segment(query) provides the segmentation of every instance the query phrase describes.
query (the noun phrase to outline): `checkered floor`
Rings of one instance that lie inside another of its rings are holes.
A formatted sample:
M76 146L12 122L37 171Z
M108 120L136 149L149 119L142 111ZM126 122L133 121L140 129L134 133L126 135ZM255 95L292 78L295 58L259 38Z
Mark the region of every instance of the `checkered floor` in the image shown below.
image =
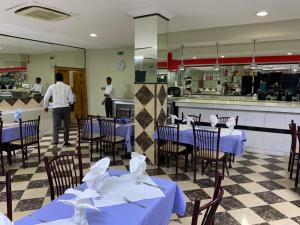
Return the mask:
M233 225L237 224L248 225L252 224L275 225L287 225L300 224L300 188L294 189L294 182L286 178L288 177L287 166L288 158L282 157L274 157L265 155L245 153L242 158L238 158L230 172L230 177L225 177L222 184L225 190L224 197L216 215L215 224L228 224ZM50 201L47 179L43 162L39 163L38 162L36 149L31 149L26 169L22 168L20 153L13 160L13 165L9 168L13 175L13 212L14 221L38 209ZM179 170L178 183L185 195L187 203L187 209L183 218L173 214L170 224L190 224L193 205L193 199L196 194L200 196L203 204L209 200L213 192L213 169L208 169L203 177L200 172L197 175L197 183L192 182L193 174L191 170L186 173L181 169ZM157 167L152 166L148 166L147 173L152 176L154 175L167 179L175 179L175 167L157 169ZM41 141L41 148L42 156L51 156L51 136L44 136ZM90 167L89 152L88 146L84 146L83 153L84 173ZM112 168L121 169L128 169L129 160L124 160L118 155L116 165ZM76 130L74 127L71 131L71 139L72 147L66 148L62 148L62 151L73 151L76 141ZM3 192L3 187L0 187L0 211L4 212L6 207L5 196ZM96 162L99 155L95 153L94 157ZM180 164L183 166L183 159Z

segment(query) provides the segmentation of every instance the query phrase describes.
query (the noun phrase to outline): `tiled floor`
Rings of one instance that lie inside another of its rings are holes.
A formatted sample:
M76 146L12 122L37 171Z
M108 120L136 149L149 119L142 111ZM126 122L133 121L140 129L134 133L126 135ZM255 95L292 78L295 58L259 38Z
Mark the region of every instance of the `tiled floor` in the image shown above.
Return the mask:
M300 224L300 189L294 190L294 182L288 179L287 166L288 158L282 157L274 157L265 155L245 153L242 158L238 158L230 172L230 177L225 177L222 184L225 190L224 196L215 219L215 224L230 225L240 224L245 225L255 224L266 225L287 225ZM38 162L36 149L33 149L29 156L26 169L22 169L20 154L15 158L13 164L10 169L13 174L13 195L14 221L41 207L50 201L48 187L48 183L43 162L39 163ZM200 196L203 204L209 200L213 192L213 170L208 170L203 177L200 172L197 175L197 183L192 182L193 174L191 170L186 173L180 172L178 183L185 194L187 203L187 210L184 216L179 218L177 215L173 215L170 224L190 224L193 205L193 201L195 194ZM166 179L174 179L175 175L175 169L171 167L158 169L152 166L148 166L147 173L150 175L156 175ZM51 156L51 137L46 136L41 140L42 156L46 155ZM83 147L83 160L85 171L86 172L90 165L88 147ZM129 160L123 160L119 155L117 158L117 166L113 167L119 169L127 169ZM0 186L0 210L3 212L6 206L5 195ZM76 129L71 129L71 141L73 147L63 149L63 151L70 151L74 148L76 140ZM95 154L95 158L99 155Z

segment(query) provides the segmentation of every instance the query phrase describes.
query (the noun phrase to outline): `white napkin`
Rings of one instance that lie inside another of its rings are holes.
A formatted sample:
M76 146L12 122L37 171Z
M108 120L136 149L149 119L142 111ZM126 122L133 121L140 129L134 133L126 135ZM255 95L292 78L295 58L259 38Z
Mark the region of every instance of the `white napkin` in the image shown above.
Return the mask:
M17 109L14 114L14 117L16 121L20 121L19 120L22 116L22 112L24 112L20 109Z
M141 181L142 177L143 178L145 170L146 170L146 156L138 154L139 153L133 152L131 154L131 159L129 164L130 168L130 172L137 181Z
M194 122L193 118L185 115L184 117L186 118L182 121L185 122L186 122L187 127L191 128L192 126L192 122Z
M234 129L235 124L236 122L234 117L230 117L226 123L226 125L229 129L230 133L232 133Z
M210 115L211 127L214 129L218 123L219 122L218 118L214 115Z
M178 117L175 115L169 114L169 117L167 118L171 118L171 124L175 124L175 120L178 120Z
M86 225L88 224L85 212L87 208L99 212L100 210L93 205L93 201L92 199L99 197L99 195L96 191L89 189L84 190L83 192L75 189L70 188L72 189L67 189L65 193L68 194L72 194L76 196L72 199L66 200L61 199L59 201L65 204L70 205L74 207L74 214L73 218L72 218L75 224L80 225Z
M5 215L0 212L0 224L3 225L13 225L14 223L8 219Z
M105 180L109 175L107 172L110 162L110 159L107 157L100 160L90 168L90 171L84 176L83 181L83 182L87 183L88 188L96 191L99 193L103 184L103 183Z

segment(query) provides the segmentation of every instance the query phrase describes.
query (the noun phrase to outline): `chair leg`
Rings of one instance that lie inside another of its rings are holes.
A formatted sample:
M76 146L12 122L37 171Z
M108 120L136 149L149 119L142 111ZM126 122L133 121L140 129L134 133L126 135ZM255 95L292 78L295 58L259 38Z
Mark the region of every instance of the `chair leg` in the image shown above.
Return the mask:
M41 158L40 149L40 143L38 141L38 147L37 145L38 150L38 154L39 164L41 162Z
M116 147L114 143L112 146L112 152L113 162L113 166L115 163L115 147Z
M193 158L193 162L194 176L194 183L196 183L196 161L197 163L196 157ZM203 164L202 163L202 165L203 165Z
M232 160L233 164L235 161L235 154L231 154L233 155Z
M176 154L176 181L178 178L178 168L179 156L180 155Z
M21 151L22 155L23 168L26 168L25 161L25 153L23 147Z
M157 154L158 156L157 165L159 169L160 167L161 155L159 154L161 154L159 150L160 149L157 149Z
M202 160L201 163L202 175L204 174L204 160Z
M26 145L25 150L25 159L28 160L28 149Z
M93 156L93 143L91 140L90 145L90 159L92 162Z
M170 155L168 153L166 156L167 164L167 168L169 168Z
M188 154L189 156L188 152L186 152L185 155L185 168L184 169L186 173L187 171L188 157Z
M292 153L290 153L288 167L288 171L290 171L291 163Z
M2 150L0 150L1 164L2 174L4 175L5 172L4 167L4 163L3 154Z
M216 163L215 168L215 180L217 178L218 170L218 161L214 162Z
M295 186L297 189L298 183L299 174L300 166L300 154L298 157L297 168L296 173Z
M290 170L290 179L292 179L292 177L294 165L295 156L293 154L292 156Z
M225 166L227 163L226 157L223 161L222 170L222 174L224 178L225 170ZM228 171L227 170L227 172L228 172ZM229 175L228 174L228 176L229 176Z

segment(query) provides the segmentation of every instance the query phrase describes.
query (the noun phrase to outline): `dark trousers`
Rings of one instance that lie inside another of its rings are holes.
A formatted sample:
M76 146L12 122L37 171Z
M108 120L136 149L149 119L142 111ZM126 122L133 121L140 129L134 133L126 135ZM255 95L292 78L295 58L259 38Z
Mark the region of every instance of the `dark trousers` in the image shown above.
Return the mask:
M61 123L63 120L64 128L64 141L65 143L69 141L69 130L70 112L70 108L68 107L63 107L61 108L54 108L52 113L53 115L53 144L57 145L59 142L59 131L61 127Z
M105 106L106 116L112 118L113 117L112 112L112 100L109 98L108 97L105 101Z

